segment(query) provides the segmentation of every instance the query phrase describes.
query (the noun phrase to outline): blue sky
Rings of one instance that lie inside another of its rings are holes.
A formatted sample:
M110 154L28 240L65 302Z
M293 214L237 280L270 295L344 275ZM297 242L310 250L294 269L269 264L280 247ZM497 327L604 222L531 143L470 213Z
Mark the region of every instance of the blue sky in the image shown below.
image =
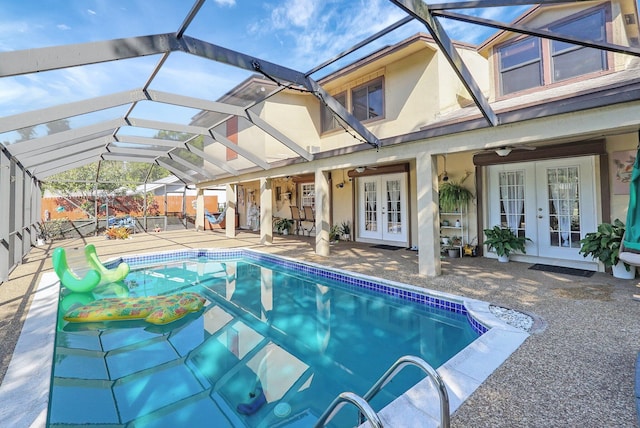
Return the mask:
M388 0L276 0L268 1L242 0L208 0L187 30L187 35L283 65L304 72L406 15ZM18 50L177 31L194 2L188 0L0 0L0 51ZM15 77L0 79L0 115L4 116L125 90L141 88L160 57L146 57ZM249 72L180 53L173 53L150 88L215 100L247 77ZM166 109L140 104L133 116L188 122L194 111L180 108ZM452 38L473 43L482 42L491 32L481 27L442 20ZM426 28L414 21L349 57L341 66L384 45L394 43ZM483 9L475 12L485 17L508 21L522 12L523 8ZM73 126L121 116L121 108L71 121ZM321 73L312 77L323 77Z

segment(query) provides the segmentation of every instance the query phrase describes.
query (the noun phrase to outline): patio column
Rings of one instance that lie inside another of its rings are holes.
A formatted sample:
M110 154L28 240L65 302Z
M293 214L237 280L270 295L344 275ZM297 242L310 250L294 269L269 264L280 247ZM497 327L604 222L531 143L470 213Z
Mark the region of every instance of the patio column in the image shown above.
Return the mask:
M330 253L330 244L329 240L330 222L329 189L329 172L316 169L315 176L315 210L316 232L316 254L327 257Z
M204 189L198 187L196 197L196 206L195 227L196 231L201 231L205 230L205 221L204 212L205 208L204 193Z
M419 269L419 274L427 277L439 276L441 273L439 227L439 220L438 195L437 188L438 184L437 163L437 156L426 153L420 153L416 158L417 192L417 209L418 241L419 255L418 253Z
M235 221L236 217L237 185L231 184L226 184L226 209L225 220L226 228L225 226L226 237L230 238L234 238L236 235L236 228Z
M260 180L260 243L264 245L268 245L272 244L273 238L273 224L272 179L262 178Z

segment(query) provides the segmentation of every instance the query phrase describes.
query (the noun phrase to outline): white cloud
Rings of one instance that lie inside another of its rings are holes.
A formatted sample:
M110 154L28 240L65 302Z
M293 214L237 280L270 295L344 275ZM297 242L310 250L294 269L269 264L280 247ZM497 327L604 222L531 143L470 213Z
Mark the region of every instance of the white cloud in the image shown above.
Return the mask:
M71 29L72 28L65 24L60 24L56 25L56 27L61 30L66 31Z
M230 7L235 6L236 2L235 0L214 0L215 3L221 6L225 6Z
M287 59L276 59L296 68L309 68L347 48L402 18L404 14L401 10L385 0L351 1L327 0L323 2L312 0L288 0L283 4L268 11L269 19L254 23L246 31L256 37L274 37L286 51L276 46L281 52L272 52L272 55L280 56L286 52Z
M320 2L312 0L288 0L286 3L279 7L274 8L271 14L272 24L275 29L285 29L294 26L300 28L306 28L320 9L324 2Z
M97 12L91 9L87 9L87 13L91 15L97 15Z

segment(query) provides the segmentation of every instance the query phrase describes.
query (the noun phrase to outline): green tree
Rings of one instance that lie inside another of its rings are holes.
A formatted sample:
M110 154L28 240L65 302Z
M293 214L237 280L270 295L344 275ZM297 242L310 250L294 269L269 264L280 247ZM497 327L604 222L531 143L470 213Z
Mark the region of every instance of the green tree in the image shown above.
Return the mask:
M143 162L101 161L95 163L76 168L56 174L50 177L44 185L45 189L65 197L74 196L93 201L96 196L96 189L98 194L123 195L135 189L146 181L153 182L171 175L169 171L157 165ZM189 134L161 130L156 133L155 138L177 141L185 141L193 136ZM59 132L70 128L67 119L47 123L49 133ZM203 165L203 159L192 153L185 150L183 157L196 165ZM204 147L203 137L197 137L189 143L200 148ZM27 134L28 128L24 128L25 136L32 134ZM31 133L35 134L32 128Z
M69 123L68 119L61 119L59 120L53 121L46 124L47 130L48 135L54 134L60 132L62 132L71 129Z
M27 127L19 129L17 131L20 136L20 139L15 142L17 142L26 141L32 139L36 134L35 127L29 126L31 127Z

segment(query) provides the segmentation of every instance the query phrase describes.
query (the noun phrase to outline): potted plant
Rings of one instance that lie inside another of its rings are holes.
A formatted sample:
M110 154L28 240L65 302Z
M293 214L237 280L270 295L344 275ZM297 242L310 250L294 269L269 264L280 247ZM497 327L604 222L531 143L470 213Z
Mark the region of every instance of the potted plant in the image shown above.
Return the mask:
M449 258L456 258L460 257L460 252L461 254L460 248L450 244L445 246L442 248L446 251Z
M345 221L346 222L342 222L341 227L341 231L342 239L346 241L350 240L350 226L349 222Z
M287 218L278 218L280 219L276 220L275 225L276 231L280 234L288 235L289 231L289 230L294 223L295 222L291 219Z
M108 228L105 232L105 235L106 239L127 239L130 237L130 233L128 229L125 227L110 227L112 228Z
M38 231L37 232L36 238L37 242L37 246L41 246L44 245L47 239L48 235L45 222L42 222Z
M338 242L340 238L341 232L341 227L337 225L333 225L330 229L329 234L329 241L332 242Z
M456 212L466 206L474 198L473 194L470 190L463 186L463 183L468 176L458 182L454 181L449 181L441 183L439 189L439 200L440 210L444 212Z
M517 251L522 253L526 253L526 242L532 240L526 237L517 235L509 228L505 228L497 225L489 229L484 229L484 233L487 239L483 243L487 245L488 250L494 250L498 256L498 260L502 262L508 262L510 254Z
M635 267L619 261L619 253L625 231L625 224L617 218L613 223L603 223L599 225L596 232L587 233L584 238L580 241L581 247L579 253L585 257L590 256L594 259L601 261L606 268L612 268L614 277L631 279L635 277Z

